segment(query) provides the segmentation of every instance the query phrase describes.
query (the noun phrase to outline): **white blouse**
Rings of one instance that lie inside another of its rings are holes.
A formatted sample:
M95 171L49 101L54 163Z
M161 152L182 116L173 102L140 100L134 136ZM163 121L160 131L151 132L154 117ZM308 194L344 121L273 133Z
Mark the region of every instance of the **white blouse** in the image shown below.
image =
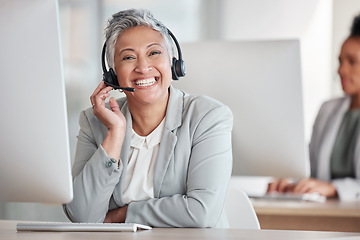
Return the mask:
M128 163L126 171L125 183L123 193L123 199L127 204L133 201L146 200L154 197L153 183L155 166L161 139L161 138L165 123L165 117L157 128L146 137L140 136L133 130L132 131L131 147L130 152Z

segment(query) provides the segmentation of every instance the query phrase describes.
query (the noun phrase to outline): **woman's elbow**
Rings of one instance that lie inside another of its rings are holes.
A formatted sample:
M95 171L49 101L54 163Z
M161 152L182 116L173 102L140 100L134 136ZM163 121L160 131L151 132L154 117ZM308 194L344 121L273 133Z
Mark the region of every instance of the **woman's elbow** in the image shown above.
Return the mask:
M211 228L215 227L219 219L220 214L216 207L207 207L203 205L195 207L194 207L190 214L192 219L192 221L190 221L191 226L187 226L189 227L200 228Z
M98 214L94 214L94 211L83 209L83 210L76 208L74 208L70 205L64 205L63 209L67 217L71 222L88 223L100 223L104 221L105 216L102 216L100 217L96 215Z

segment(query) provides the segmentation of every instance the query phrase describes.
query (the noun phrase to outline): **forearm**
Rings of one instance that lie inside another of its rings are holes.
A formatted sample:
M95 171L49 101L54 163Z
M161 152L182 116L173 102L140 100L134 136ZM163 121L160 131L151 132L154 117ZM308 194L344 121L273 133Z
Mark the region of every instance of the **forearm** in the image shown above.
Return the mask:
M120 178L123 167L122 162L116 163L112 163L110 158L120 159L114 155L110 155L102 146L105 140L111 142L113 137L118 138L119 134L112 134L114 131L107 131L102 127L100 122L94 117L89 109L81 112L79 120L80 128L76 150L75 158L72 170L73 179L74 197L71 203L66 205L66 210L71 216L71 220L79 222L102 222L104 219L109 207L109 201L113 193L114 189ZM123 145L114 140L116 146ZM116 150L121 152L121 146Z
M110 157L115 159L115 160L119 161L121 150L125 135L125 131L127 130L110 130L112 131L108 131L104 140L101 145L103 145L102 146Z
M74 197L71 203L67 204L67 209L70 215L78 222L101 222L103 221L108 210L109 200L120 177L122 165L113 164L109 168L108 163L110 160L103 149L99 148L85 165L80 173L74 177L73 183L74 193Z
M210 206L203 202L192 197L188 197L185 195L175 195L171 197L165 197L158 199L150 199L146 201L139 201L130 203L127 212L126 222L136 222L155 227L214 227L219 219L222 210L217 206ZM220 204L221 208L224 205Z

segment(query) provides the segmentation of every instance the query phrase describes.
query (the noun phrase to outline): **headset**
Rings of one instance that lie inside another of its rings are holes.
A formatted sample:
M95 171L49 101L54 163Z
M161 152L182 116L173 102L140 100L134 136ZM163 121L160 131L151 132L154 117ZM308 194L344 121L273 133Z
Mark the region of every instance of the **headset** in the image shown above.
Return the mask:
M133 92L136 90L133 88L127 87L123 87L125 88L119 86L117 77L115 71L111 68L107 70L105 62L106 42L106 40L103 46L101 58L103 74L103 80L107 86L111 86L115 89L119 89L127 91ZM186 73L186 69L184 61L182 59L182 55L179 43L173 34L168 28L167 30L169 34L173 40L176 46L178 54L178 59L174 58L173 56L171 69L172 71L172 79L175 80L179 80L180 77L184 77Z

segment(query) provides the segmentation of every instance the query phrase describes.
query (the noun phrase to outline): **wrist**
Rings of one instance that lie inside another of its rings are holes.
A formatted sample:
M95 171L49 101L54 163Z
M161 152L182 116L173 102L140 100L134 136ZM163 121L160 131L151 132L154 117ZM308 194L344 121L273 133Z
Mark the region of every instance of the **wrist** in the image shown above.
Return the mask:
M126 130L126 122L122 123L120 123L109 126L107 126L108 131L113 132L119 133L127 131Z
M338 197L338 193L336 188L334 184L332 183L330 183L331 187L331 190L330 197Z
M116 223L125 223L127 210L127 205L123 207L122 207L112 210L113 211L111 217L111 222Z
M102 141L102 146L110 158L116 159L117 161L119 160L122 146L125 136L125 132L112 130L113 131L108 131L103 142Z
M119 215L117 215L121 218L119 219L120 223L125 223L126 219L127 211L128 206L126 204L126 206L119 208Z

